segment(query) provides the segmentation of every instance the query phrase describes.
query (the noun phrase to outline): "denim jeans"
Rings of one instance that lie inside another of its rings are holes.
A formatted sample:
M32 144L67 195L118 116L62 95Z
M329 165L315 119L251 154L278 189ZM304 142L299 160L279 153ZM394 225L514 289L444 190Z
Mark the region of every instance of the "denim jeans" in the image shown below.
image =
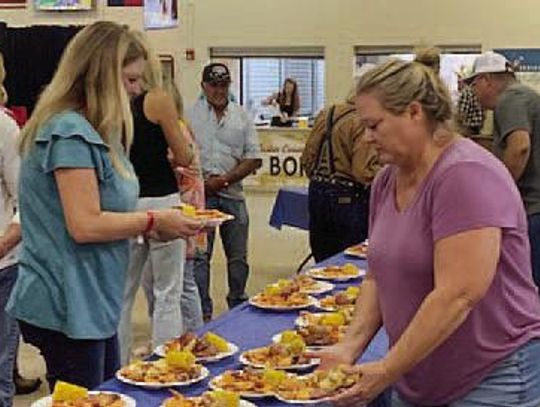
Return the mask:
M37 347L45 360L47 372L47 380L52 393L56 381L60 380L79 385L91 389L114 376L115 372L120 368L118 340L116 335L107 339L97 340L72 339L60 332L41 328L22 321L19 322L24 341Z
M492 372L475 388L460 400L451 403L446 406L420 406L405 402L394 391L392 403L392 407L540 407L540 339L534 339L524 345L498 364Z
M309 205L310 223L309 227L310 237L310 245L315 261L319 262L342 251L348 247L366 240L368 231L368 218L369 200L367 192L357 191L337 185L315 181L311 181L309 187Z
M194 259L187 259L184 268L183 290L181 296L181 310L184 328L183 333L188 332L193 332L202 327L203 323L202 308L198 288L195 281L194 272ZM148 304L149 313L149 317L152 318L154 305L154 300L152 288L151 274L146 267L144 268L142 284Z
M194 259L187 259L185 265L184 282L181 300L181 306L184 322L184 327L186 332L193 332L203 326L202 306L198 288L195 280L194 269Z
M5 311L5 307L17 278L17 265L13 265L0 270L0 407L11 407L13 397L15 390L13 380L13 371L17 353L19 338L19 329L16 320Z
M181 239L165 242L150 240L142 242L133 239L130 243L130 258L118 333L120 342L121 360L122 364L128 363L131 352L132 338L131 315L136 293L140 285L143 272L145 266L150 267L151 283L153 294L152 331L152 346L155 347L174 337L178 336L183 330L183 324L180 304L183 287L183 279L185 256L185 241ZM172 194L168 196L153 198L140 198L138 204L138 210L163 209L178 205L179 199L178 194Z
M228 286L227 302L230 309L248 299L245 290L249 271L247 260L247 251L249 219L245 202L217 196L211 196L206 198L206 207L217 209L234 216L236 219L223 223L219 229L220 235L227 260ZM213 304L210 295L210 264L216 232L208 232L208 247L206 253L198 253L195 258L195 276L202 303L203 315L207 317L211 316L213 311Z
M528 231L531 250L532 270L534 279L536 286L540 288L540 213L528 216Z

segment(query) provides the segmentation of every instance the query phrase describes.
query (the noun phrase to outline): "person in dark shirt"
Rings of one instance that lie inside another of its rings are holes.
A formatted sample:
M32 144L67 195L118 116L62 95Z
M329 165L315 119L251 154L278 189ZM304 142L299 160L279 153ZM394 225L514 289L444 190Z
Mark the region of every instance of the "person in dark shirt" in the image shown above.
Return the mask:
M503 55L489 51L476 58L471 76L465 80L471 87L480 104L486 109L493 111L494 119L493 144L494 152L502 161L508 169L520 191L527 214L533 276L538 287L540 287L540 95L536 90L521 83L516 79L514 66Z
M162 77L159 64L147 44L149 56L143 79L143 93L132 98L132 108L134 128L134 137L130 152L130 158L139 181L140 191L138 206L139 210L153 210L173 207L179 205L180 199L176 177L167 155L169 149L172 153L174 164L189 167L193 158L192 148L185 142L177 119L178 115L174 101L170 95L162 88ZM145 264L150 267L153 294L152 321L152 348L182 333L183 329L183 322L180 304L183 287L183 280L185 257L185 240L177 239L164 243L149 239L133 239L130 244L131 253L119 331L122 364L129 362L131 350L131 312L136 292L140 285ZM139 88L136 83L124 84L133 97Z

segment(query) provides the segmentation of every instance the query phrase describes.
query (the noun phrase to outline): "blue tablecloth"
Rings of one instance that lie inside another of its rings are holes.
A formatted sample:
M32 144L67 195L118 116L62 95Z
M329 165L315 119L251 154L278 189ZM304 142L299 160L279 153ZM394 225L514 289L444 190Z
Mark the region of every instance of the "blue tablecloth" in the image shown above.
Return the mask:
M299 312L270 312L257 309L247 304L243 304L224 314L215 320L205 325L199 333L211 331L223 336L228 340L238 345L241 351L270 344L273 335L287 329L292 329ZM101 385L99 389L124 393L136 399L138 407L158 407L163 399L170 395L167 390L147 390L134 386L125 384L113 378ZM386 334L381 330L376 336L362 357L361 361L370 361L377 360L383 357L387 351L388 341ZM238 360L238 354L216 363L207 364L212 377L226 370L233 369L240 369L242 366ZM207 390L209 378L198 384L176 389L187 395L197 395ZM343 264L351 261L361 267L365 267L365 262L339 254L319 264ZM388 391L372 403L369 407L386 407L390 406ZM255 401L258 406L264 407L287 405L272 398ZM343 289L351 284L336 284L336 290Z
M276 198L270 219L269 224L273 227L280 230L283 225L290 226L305 230L309 229L308 195L308 189L305 187L282 187L277 194Z

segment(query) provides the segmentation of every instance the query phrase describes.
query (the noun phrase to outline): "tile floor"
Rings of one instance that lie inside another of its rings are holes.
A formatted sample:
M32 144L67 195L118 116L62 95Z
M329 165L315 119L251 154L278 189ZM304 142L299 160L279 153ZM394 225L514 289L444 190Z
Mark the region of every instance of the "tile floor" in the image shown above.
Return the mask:
M249 251L251 270L251 275L248 284L248 294L252 294L258 291L265 285L280 278L292 275L308 252L308 236L307 232L285 227L280 232L267 225L275 197L275 193L252 193L248 194L247 200L250 216L250 234ZM226 310L225 296L226 278L224 256L220 244L216 244L216 251L213 261L213 269L212 290L217 314ZM26 377L42 377L44 381L45 367L43 361L36 350L30 346L23 344L20 349L19 362L22 373ZM133 316L133 324L135 335L135 347L142 345L149 339L149 325L144 297L139 293L135 304ZM14 407L28 407L34 400L47 394L49 388L43 383L39 391L28 396L19 396L15 398Z

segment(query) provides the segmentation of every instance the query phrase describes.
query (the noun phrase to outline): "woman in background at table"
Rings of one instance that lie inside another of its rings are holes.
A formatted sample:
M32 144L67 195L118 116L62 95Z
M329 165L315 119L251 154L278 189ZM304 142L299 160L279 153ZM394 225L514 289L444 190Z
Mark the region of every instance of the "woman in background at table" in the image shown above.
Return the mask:
M194 156L192 146L183 138L178 121L178 115L173 99L163 88L162 74L159 61L143 36L139 34L148 56L143 79L143 93L133 98L131 104L134 126L134 137L130 152L130 158L139 181L140 191L137 207L140 210L153 210L171 208L179 205L180 199L176 177L167 156L169 149L172 153L173 163L186 167L190 166ZM131 316L135 295L141 283L143 271L146 266L151 276L152 301L150 305L152 326L152 344L153 348L181 334L184 330L180 303L183 287L185 255L185 240L177 239L164 242L149 238L144 240L132 239L130 243L130 259L119 331L122 364L128 363L130 358L132 337L131 330Z
M129 254L128 238L149 234L164 241L192 235L202 229L202 223L185 217L175 209L133 212L138 194L138 183L127 155L131 143L133 126L128 97L123 81L129 73L132 80L142 77L147 52L136 35L125 26L110 22L99 21L88 26L78 33L66 48L54 77L41 96L28 123L22 132L21 148L22 158L19 188L22 240L18 278L7 306L8 311L17 318L25 341L37 347L45 359L50 390L59 379L91 388L112 377L119 366L117 331Z
M272 126L282 126L287 127L292 126L292 118L296 117L300 108L300 103L297 82L291 78L287 78L284 82L283 87L281 91L271 96L263 101L263 105L271 105L279 107L280 116L272 118Z
M363 405L387 388L395 385L392 407L438 406L461 407L539 407L540 398L540 300L532 279L526 217L519 193L509 173L497 159L483 148L451 131L449 122L452 116L451 100L446 87L432 71L420 63L392 60L364 74L358 83L356 105L366 129L366 140L374 145L382 163L388 164L378 175L373 184L370 210L369 267L351 325L342 343L320 354L323 369L338 363L354 364L382 324L390 337L390 350L382 360L350 368L361 373L359 383L332 401L337 406Z

